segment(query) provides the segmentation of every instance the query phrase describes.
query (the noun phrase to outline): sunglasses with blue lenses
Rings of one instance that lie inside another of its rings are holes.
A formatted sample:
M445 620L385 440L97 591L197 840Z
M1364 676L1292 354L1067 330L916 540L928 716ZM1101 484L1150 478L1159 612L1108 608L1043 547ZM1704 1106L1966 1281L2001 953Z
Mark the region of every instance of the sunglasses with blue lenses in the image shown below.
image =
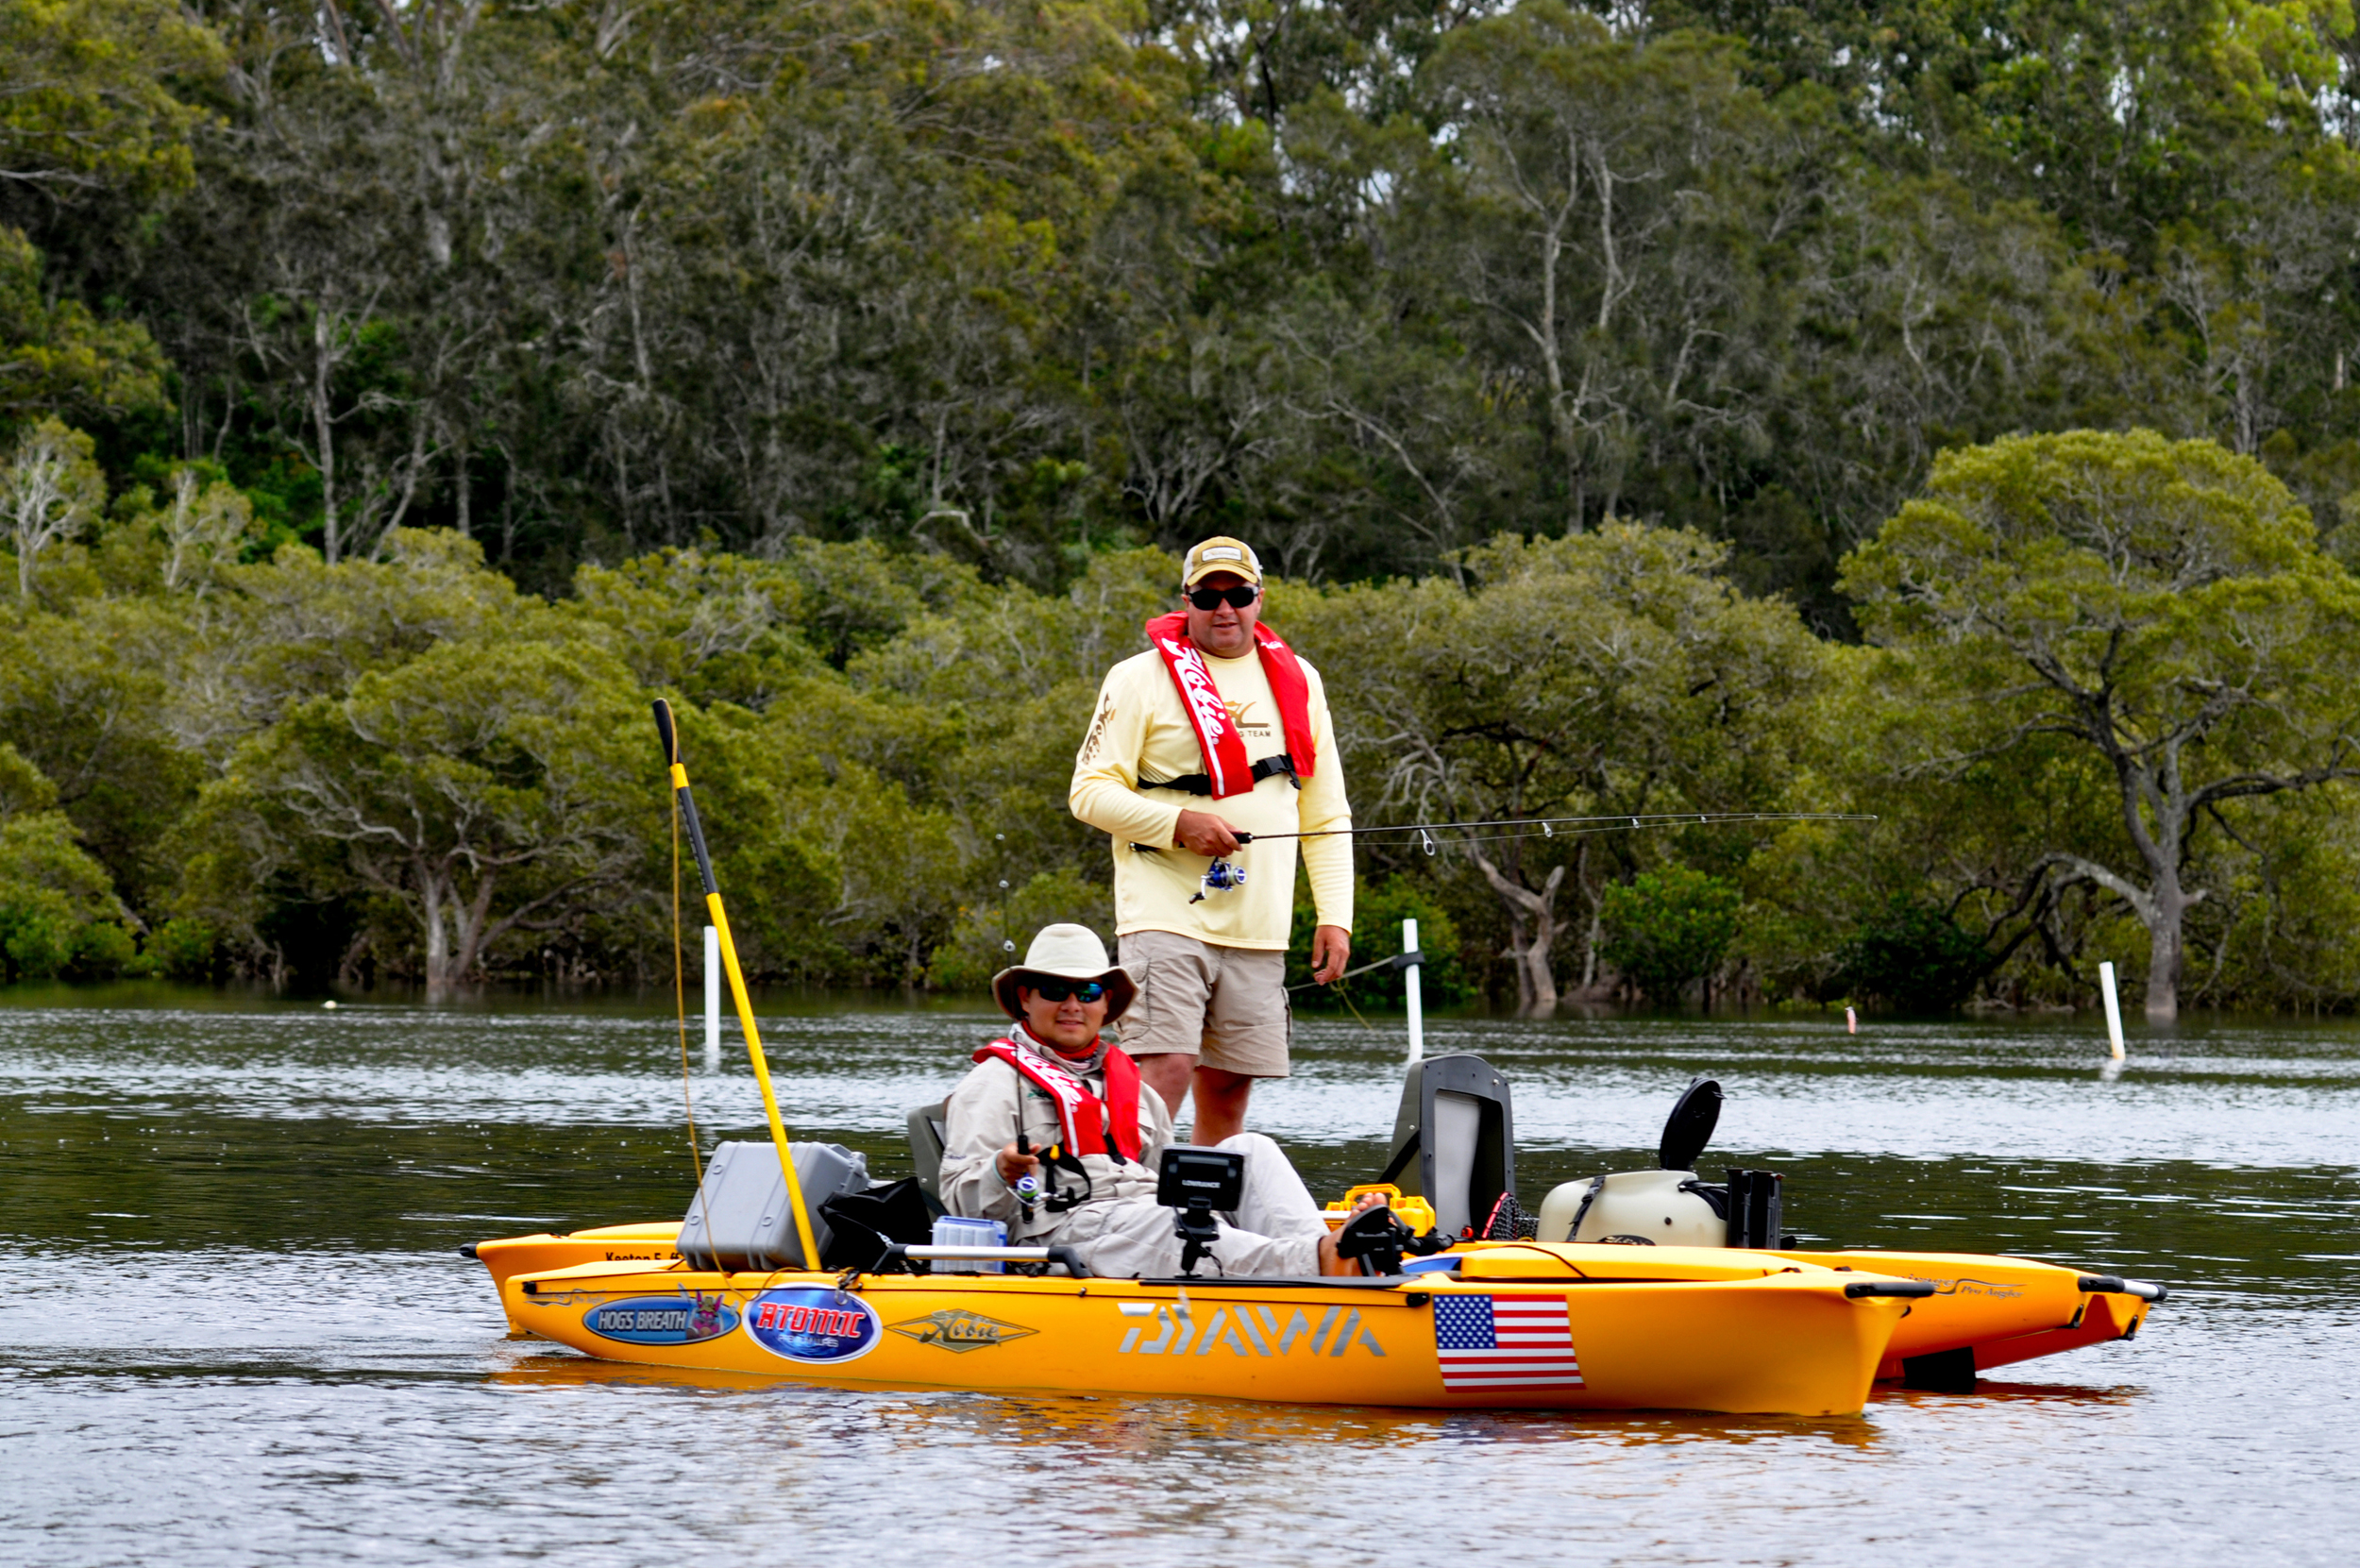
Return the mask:
M1259 595L1258 587L1249 584L1241 584L1229 588L1200 588L1188 590L1186 596L1189 603L1198 610L1210 612L1225 602L1233 608L1241 610L1251 605Z
M1101 981L1073 981L1041 977L1031 987L1039 997L1053 1003L1061 1003L1070 998L1087 1004L1097 1003L1106 995L1106 986Z

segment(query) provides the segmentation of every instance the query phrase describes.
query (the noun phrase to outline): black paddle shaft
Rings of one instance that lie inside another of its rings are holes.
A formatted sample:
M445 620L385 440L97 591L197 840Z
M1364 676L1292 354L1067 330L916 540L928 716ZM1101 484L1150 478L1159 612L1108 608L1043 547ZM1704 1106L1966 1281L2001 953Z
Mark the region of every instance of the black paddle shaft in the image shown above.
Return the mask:
M693 795L683 771L674 790L699 868L704 892L709 898L717 895L718 889ZM674 717L667 700L658 698L651 704L667 770L680 767L679 744Z

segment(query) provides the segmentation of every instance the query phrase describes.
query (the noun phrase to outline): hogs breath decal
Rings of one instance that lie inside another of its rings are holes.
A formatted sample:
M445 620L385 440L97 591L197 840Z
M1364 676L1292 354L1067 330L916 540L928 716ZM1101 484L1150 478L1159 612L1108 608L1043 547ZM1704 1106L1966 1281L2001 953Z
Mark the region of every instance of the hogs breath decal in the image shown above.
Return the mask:
M584 1327L600 1337L623 1342L651 1345L676 1345L695 1343L720 1337L736 1326L739 1314L717 1295L696 1295L632 1298L598 1306L583 1314Z

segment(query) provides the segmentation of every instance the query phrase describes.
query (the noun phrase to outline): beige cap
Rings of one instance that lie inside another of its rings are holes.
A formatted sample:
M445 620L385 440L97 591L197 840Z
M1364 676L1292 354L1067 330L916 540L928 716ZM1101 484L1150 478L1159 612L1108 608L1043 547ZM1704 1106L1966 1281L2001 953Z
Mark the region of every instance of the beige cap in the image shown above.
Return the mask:
M1033 977L1052 976L1071 980L1104 982L1107 988L1108 1021L1121 1018L1136 998L1136 984L1127 970L1110 964L1100 937L1087 927L1070 923L1054 923L1042 927L1030 945L1023 964L1002 970L992 979L993 995L1009 1018L1021 1019L1023 1015L1017 994L1018 986Z
M1205 577L1219 572L1229 572L1258 587L1261 582L1261 569L1256 553L1241 541L1226 536L1214 536L1193 546L1185 557L1181 585L1184 591L1194 586Z

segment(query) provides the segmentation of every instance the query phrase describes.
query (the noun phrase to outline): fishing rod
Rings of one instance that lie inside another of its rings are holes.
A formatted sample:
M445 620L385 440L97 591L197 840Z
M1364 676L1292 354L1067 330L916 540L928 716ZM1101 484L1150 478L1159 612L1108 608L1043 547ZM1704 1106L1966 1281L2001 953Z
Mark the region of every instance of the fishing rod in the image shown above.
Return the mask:
M1495 835L1504 838L1554 835L1554 826L1569 826L1567 836L1646 828L1762 822L1872 822L1879 819L1875 814L1795 812L1747 812L1740 813L1664 813L1543 818L1517 818L1253 835L1235 834L1241 846L1258 839L1292 839L1344 835L1417 833L1431 856L1439 850L1429 832L1498 827L1542 828L1541 835L1526 832ZM1339 982L1382 969L1405 970L1424 962L1424 952L1408 952L1350 969L1335 978ZM1243 872L1218 858L1205 879L1206 887L1215 891L1243 882ZM1290 992L1334 982L1307 982L1286 988ZM1215 870L1224 870L1233 881L1216 878Z
M1441 845L1432 835L1444 832L1459 835L1448 842L1472 843L1533 837L1571 837L1647 829L1781 822L1873 822L1879 819L1874 814L1831 812L1687 812L1452 821L1256 834L1232 830L1239 847L1257 841L1347 835L1360 837L1386 835L1403 835L1398 842L1421 844L1428 856L1437 855ZM1202 902L1207 893L1225 891L1245 885L1246 869L1224 857L1213 857L1190 903ZM1158 853L1163 847L1134 843L1131 849L1144 853ZM1479 835L1469 830L1495 828L1520 831Z
M782 1170L805 1267L818 1269L819 1254L775 1094L750 1000L686 772L681 761L674 717L667 700L657 698L651 706L675 797L701 878L709 918L717 934L717 944Z
M1494 837L1557 836L1556 828L1566 828L1566 836L1656 828L1765 822L1872 822L1879 819L1874 814L1825 812L1650 813L1541 818L1511 818L1387 825L1285 833L1234 834L1240 845L1265 839L1298 839L1335 835L1417 835L1432 854L1436 847L1431 833L1502 828L1525 830Z

